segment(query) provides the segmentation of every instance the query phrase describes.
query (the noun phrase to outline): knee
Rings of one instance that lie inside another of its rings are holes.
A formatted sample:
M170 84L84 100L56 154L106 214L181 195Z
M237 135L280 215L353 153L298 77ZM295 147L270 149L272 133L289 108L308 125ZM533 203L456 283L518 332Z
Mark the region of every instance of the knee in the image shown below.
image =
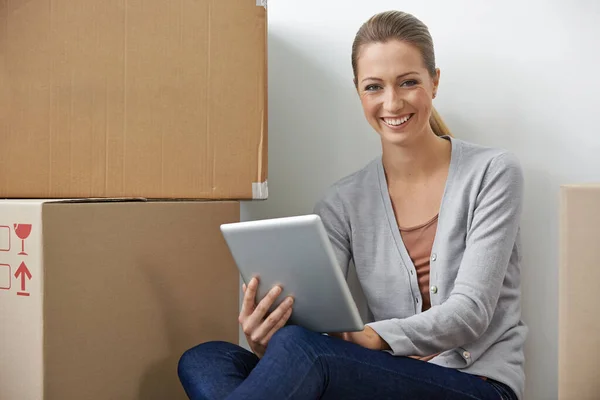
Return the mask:
M264 359L275 359L279 360L277 364L286 363L286 367L295 373L310 371L320 377L325 376L326 372L322 358L330 352L326 342L327 338L321 334L298 326L286 326L275 333L269 342L266 351Z
M295 325L288 325L280 329L275 333L271 339L271 341L280 341L284 342L291 341L303 341L312 334L315 333L302 327Z
M215 356L226 353L229 350L235 345L227 342L217 341L212 341L200 344L184 352L180 358L178 364L178 374L180 378L184 378L191 373L195 375L202 370L206 368L209 368Z
M307 349L321 335L296 325L289 325L280 329L274 334L270 340L267 349L281 349L292 350L295 348Z

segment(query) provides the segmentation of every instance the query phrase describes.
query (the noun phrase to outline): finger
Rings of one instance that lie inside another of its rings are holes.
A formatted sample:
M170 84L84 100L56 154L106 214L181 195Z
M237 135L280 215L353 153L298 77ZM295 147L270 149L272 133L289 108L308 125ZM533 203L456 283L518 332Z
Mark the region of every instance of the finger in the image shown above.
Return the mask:
M263 341L263 345L266 346L268 342L275 333L284 326L289 319L292 313L293 309L294 308L289 308L283 315L282 317L274 326L264 338Z
M260 300L260 301L254 310L251 317L256 319L262 322L262 321L270 308L282 291L282 287L275 285L277 286L272 287L270 291L266 294L264 298Z
M282 290L279 286L274 286L265 296L255 307L251 315L247 317L245 323L247 326L244 331L252 332L250 333L252 340L258 341L264 334L264 332L254 332L259 328L263 322L268 311L275 300Z
M256 289L258 285L258 281L256 278L252 278L249 283L245 292L242 304L242 308L240 313L240 317L246 317L252 314L254 310L255 306L255 301Z
M282 289L278 286L274 286L261 301L259 305L255 305L250 315L245 315L241 317L243 320L242 327L245 334L250 336L255 341L256 336L255 331L261 324L267 312L276 298L281 293ZM246 295L251 292L256 293L256 289L249 285Z
M277 324L293 305L293 297L287 297L274 311L267 316L257 328L254 333L257 340L260 340L266 336L272 329Z

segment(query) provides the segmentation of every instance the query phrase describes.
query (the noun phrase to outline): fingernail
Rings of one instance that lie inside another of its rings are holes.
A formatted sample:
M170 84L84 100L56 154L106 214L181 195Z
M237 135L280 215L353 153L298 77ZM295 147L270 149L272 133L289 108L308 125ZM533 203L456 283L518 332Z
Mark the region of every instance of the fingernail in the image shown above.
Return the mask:
M292 297L289 297L286 299L286 303L291 305L294 301Z

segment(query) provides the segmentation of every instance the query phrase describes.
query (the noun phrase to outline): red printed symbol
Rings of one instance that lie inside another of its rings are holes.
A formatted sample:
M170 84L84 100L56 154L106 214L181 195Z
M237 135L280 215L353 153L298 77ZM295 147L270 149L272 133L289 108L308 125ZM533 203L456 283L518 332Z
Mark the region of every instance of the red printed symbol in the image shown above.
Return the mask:
M24 242L29 236L31 232L32 226L31 224L14 224L15 233L22 242L22 249L20 253L17 254L20 255L27 255L24 248Z
M21 278L21 291L17 292L17 295L22 296L28 296L31 294L27 292L26 291L26 278L31 281L32 276L29 270L25 264L26 263L22 262L16 272L14 276L18 279Z
M10 290L11 288L11 283L12 279L11 274L11 269L10 265L6 264L0 264L0 290Z
M0 226L0 251L6 251L4 252L10 251L11 247L10 228L9 226Z

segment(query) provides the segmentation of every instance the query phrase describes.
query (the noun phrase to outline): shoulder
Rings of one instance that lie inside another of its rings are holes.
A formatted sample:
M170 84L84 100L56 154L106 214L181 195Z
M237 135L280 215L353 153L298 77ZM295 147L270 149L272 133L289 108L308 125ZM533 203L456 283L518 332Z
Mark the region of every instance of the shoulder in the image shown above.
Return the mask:
M343 177L327 187L319 200L316 204L340 203L343 201L350 201L359 197L360 195L371 191L379 185L378 168L381 162L381 158L379 155L363 167Z
M461 152L461 163L472 166L489 166L493 164L496 166L504 166L508 168L514 168L521 169L520 161L515 154L503 148L486 146L463 140L462 139L452 138L456 148Z
M459 139L453 138L454 147L459 153L459 168L462 176L466 178L480 178L484 181L489 181L491 178L499 176L509 176L518 181L523 181L523 171L521 163L518 157L512 152L503 148L486 146Z
M524 195L524 175L520 161L516 155L510 151L501 148L489 147L460 140L456 140L455 144L460 154L455 181L459 182L456 188L464 193L464 197L458 196L464 201L477 207L485 206L507 208L517 208L521 207Z

